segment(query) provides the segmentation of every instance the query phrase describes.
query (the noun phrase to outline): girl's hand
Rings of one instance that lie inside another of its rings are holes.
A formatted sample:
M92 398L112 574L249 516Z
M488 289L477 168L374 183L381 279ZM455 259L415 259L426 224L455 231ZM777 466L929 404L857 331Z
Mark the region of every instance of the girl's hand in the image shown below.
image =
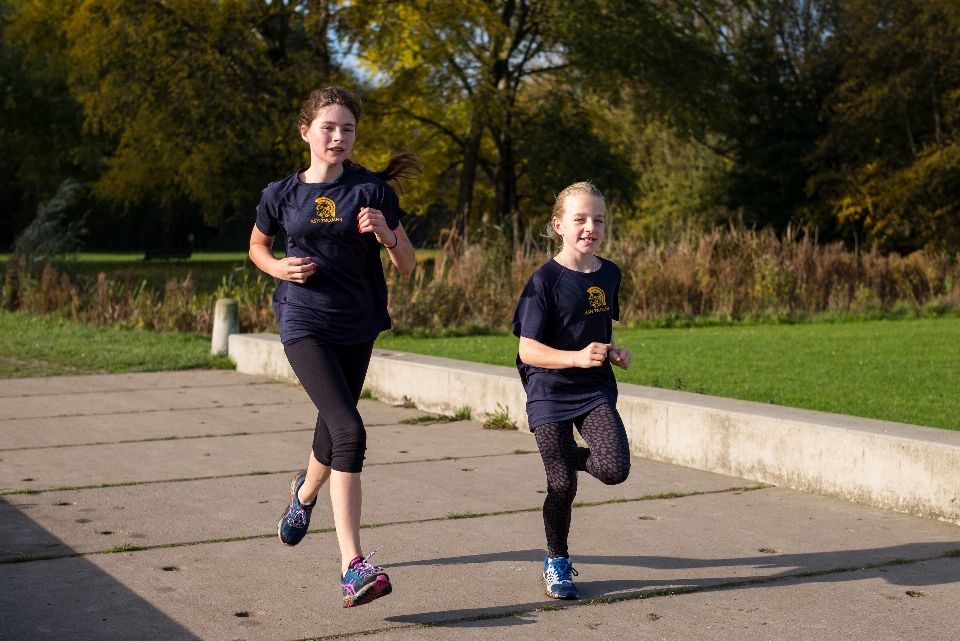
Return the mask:
M286 280L292 282L302 284L306 282L307 278L315 273L317 268L312 258L287 257L276 262L272 275L282 280Z
M598 343L594 342L574 354L574 366L582 368L591 368L601 366L606 359L608 350L611 348L611 344Z
M378 242L388 247L394 247L397 243L397 235L391 230L390 230L381 211L368 207L362 207L358 216L358 230L362 233L373 232L376 237Z
M608 355L611 363L625 370L629 369L632 357L630 351L624 348L619 348L617 349L611 349Z

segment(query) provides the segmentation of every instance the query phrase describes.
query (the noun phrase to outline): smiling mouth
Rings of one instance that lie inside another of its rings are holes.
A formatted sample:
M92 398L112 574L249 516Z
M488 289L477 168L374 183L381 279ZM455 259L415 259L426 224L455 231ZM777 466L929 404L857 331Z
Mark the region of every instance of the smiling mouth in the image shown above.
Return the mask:
M340 147L332 147L327 150L333 153L342 153L344 152L344 148Z

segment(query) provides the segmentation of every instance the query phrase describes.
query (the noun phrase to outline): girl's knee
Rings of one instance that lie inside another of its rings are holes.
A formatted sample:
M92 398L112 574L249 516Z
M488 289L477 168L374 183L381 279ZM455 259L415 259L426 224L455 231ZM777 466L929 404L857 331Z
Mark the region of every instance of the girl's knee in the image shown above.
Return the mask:
M630 462L628 458L626 461L619 461L616 465L610 466L602 466L597 472L596 478L606 485L615 485L620 484L626 481L629 475L630 469Z
M576 477L571 475L569 478L551 479L548 483L548 494L554 496L561 497L572 497L576 495L577 489L577 482Z

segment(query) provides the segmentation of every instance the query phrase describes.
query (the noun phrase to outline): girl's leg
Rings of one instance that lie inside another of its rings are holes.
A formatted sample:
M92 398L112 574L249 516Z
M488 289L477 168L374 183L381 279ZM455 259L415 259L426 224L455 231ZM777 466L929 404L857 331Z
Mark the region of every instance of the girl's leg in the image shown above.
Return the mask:
M291 365L319 412L308 476L317 489L309 488L314 495L327 478L331 478L331 499L341 552L344 572L353 558L362 555L359 542L360 509L362 503L360 477L366 442L366 432L356 407L362 388L372 349L372 344L348 346L326 345L314 339L305 339L285 344L285 350ZM305 490L299 496L304 499L310 498ZM314 474L310 474L310 467L314 468Z
M345 573L353 559L363 556L360 541L359 533L362 501L361 482L361 473L346 473L334 471L331 476L330 492L336 531L341 553L341 574Z
M312 450L309 457L305 481L301 486L298 492L298 499L303 503L310 504L314 502L323 484L330 478L331 472L331 467L320 463Z
M547 477L547 494L543 507L543 518L547 542L548 553L550 557L568 557L567 543L572 513L572 504L577 492L576 457L577 449L572 433L573 425L571 420L537 426L534 432Z
M614 485L624 482L628 477L631 465L629 444L622 420L613 404L606 403L595 408L577 421L577 426L590 449L580 448L580 468L607 485Z

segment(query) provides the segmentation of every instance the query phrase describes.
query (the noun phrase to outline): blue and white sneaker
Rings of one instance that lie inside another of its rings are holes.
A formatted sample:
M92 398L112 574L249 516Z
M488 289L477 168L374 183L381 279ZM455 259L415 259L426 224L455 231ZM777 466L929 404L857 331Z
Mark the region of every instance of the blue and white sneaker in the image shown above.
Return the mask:
M561 557L552 557L546 556L542 578L546 586L546 593L550 598L571 600L579 598L578 591L571 577L579 574L574 568L568 558Z
M295 546L304 538L308 531L311 513L316 504L316 499L313 504L307 505L301 503L298 497L298 491L305 481L306 472L301 472L292 480L290 501L286 511L278 522L278 535L281 542L287 546Z

